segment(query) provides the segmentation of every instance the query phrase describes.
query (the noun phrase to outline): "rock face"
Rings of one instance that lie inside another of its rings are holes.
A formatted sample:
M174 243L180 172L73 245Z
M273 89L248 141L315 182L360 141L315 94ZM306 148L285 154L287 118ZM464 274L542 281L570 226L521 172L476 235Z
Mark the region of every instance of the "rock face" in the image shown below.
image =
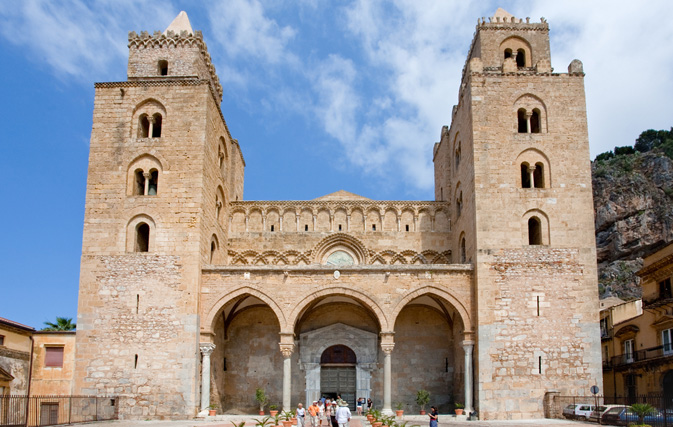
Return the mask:
M618 156L607 160L593 161L592 168L597 252L599 272L599 289L602 297L613 295L628 299L640 297L640 290L635 272L642 267L642 258L673 240L673 161L661 152L653 151L645 153L638 153Z

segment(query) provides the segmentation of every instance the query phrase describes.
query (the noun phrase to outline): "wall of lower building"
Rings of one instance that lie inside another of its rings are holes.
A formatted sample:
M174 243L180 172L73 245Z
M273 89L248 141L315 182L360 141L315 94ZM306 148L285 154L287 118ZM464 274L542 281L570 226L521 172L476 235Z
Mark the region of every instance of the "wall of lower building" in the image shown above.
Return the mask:
M12 381L3 382L0 386L5 387L4 394L23 395L27 394L30 367L31 339L32 331L25 331L13 327L0 324L0 335L4 336L3 345L0 345L0 367L14 377Z
M34 337L33 372L31 383L31 395L71 395L73 386L74 376L75 352L75 331L71 332L35 332ZM62 366L46 366L45 360L48 347L63 347L63 362Z

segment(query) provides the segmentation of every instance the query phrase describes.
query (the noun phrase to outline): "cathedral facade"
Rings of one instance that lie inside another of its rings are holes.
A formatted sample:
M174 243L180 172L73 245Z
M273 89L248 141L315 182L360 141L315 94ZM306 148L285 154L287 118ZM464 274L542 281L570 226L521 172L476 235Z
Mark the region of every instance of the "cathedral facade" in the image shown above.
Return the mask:
M542 417L544 400L551 393L586 394L592 385L602 386L593 208L582 62L574 60L563 74L551 69L548 23L518 19L499 9L493 17L479 20L463 72L457 104L434 149L435 201L378 201L341 191L308 201L244 201L244 161L242 145L231 136L220 108L222 89L201 33L193 30L183 11L164 33L129 33L128 80L96 84L88 176L79 298L74 393L120 395L120 416L130 418L192 417L213 403L222 411L256 411L255 390L260 387L282 410L338 393L351 404L359 397L372 398L377 406L388 412L397 401L413 412L418 389L429 390L432 403L445 413L458 401L484 419Z

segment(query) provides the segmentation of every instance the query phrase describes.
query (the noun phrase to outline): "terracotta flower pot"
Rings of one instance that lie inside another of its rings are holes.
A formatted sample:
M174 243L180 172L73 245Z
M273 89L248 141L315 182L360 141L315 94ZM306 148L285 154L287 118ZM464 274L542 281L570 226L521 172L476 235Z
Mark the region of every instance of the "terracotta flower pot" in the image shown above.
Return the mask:
M426 415L426 411L424 410L420 410L420 415Z
M261 416L265 415L265 413L262 409L261 411L260 409L259 414Z
M396 410L395 413L396 411L396 416L398 417L402 417L404 412L404 410Z
M273 417L277 415L278 414L278 410L270 410L270 416Z
M456 408L455 410L455 414L458 415L462 415L464 411L464 409L460 409Z
M366 415L366 417L368 421L369 422L371 423L373 419L373 416L371 415Z
M292 420L291 421L292 425L297 425L297 419L298 418L294 417L290 419Z
M292 420L286 421L285 419L283 422L282 420L283 427L288 427L292 426Z
M383 423L379 421L375 421L377 422L373 422L372 425L374 427L381 427Z
M209 411L209 416L215 416L216 414L216 410L212 409L210 410Z

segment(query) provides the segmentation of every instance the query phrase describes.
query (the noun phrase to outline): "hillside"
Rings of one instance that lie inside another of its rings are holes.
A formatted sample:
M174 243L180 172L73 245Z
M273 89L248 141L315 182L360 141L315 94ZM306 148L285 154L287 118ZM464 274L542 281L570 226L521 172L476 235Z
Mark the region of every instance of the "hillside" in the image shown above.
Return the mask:
M592 170L597 252L599 272L599 291L602 297L613 295L628 299L640 297L640 290L635 272L642 267L642 258L673 240L673 161L670 156L673 152L673 131L645 131L636 142L635 147L616 147L614 152L602 153L592 164Z

